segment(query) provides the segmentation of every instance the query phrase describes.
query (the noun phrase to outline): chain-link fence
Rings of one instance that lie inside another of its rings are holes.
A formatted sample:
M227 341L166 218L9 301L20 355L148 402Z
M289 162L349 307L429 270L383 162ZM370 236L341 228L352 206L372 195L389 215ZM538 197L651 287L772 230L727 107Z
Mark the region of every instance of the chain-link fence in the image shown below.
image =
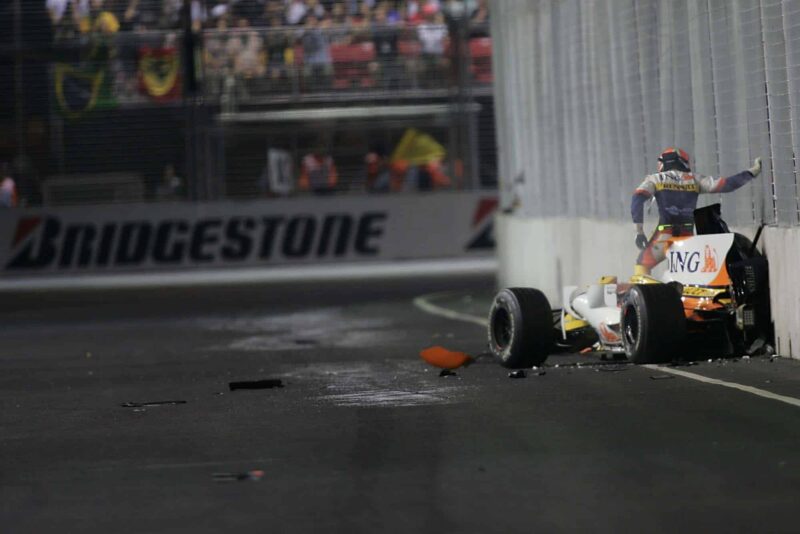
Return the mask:
M721 201L728 221L743 225L764 222L785 225L800 225L797 156L800 143L800 0L603 0L589 3L578 0L547 1L501 0L492 3L495 46L504 50L527 51L505 55L495 67L498 80L498 110L504 156L499 162L506 204L520 196L523 209L529 215L592 217L629 220L630 194L646 174L655 172L657 155L668 146L680 146L690 152L694 171L709 175L729 175L749 167L754 157L764 156L764 174L734 194L704 197L704 202ZM529 62L523 68L513 62Z
M273 197L308 193L393 192L492 186L496 181L491 52L485 2L449 2L436 9L420 5L415 13L403 2L333 2L257 0L13 0L0 8L5 31L0 46L0 88L10 104L1 111L0 157L5 175L13 177L20 205L95 203Z

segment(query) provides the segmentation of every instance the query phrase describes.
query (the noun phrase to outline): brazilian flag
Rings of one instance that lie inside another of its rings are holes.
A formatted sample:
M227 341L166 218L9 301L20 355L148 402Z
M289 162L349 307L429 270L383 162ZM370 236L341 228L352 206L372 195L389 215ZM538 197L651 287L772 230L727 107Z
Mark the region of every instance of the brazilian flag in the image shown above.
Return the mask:
M56 63L54 70L54 89L56 102L61 113L69 119L76 119L96 109L108 109L116 107L117 103L112 90L113 81L109 68L109 52L106 46L94 46L87 59L76 64L63 62Z

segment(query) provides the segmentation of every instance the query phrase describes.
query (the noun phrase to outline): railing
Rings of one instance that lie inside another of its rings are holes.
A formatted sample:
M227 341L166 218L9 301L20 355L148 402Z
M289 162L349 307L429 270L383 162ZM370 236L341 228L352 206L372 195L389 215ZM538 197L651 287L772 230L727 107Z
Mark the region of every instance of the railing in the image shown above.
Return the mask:
M251 28L244 30L207 30L199 37L197 54L200 92L207 103L218 104L228 111L242 105L272 104L283 101L345 100L394 97L417 98L447 96L465 80L477 93L490 94L492 79L491 59L492 45L490 37L475 37L459 45L449 38L446 26L431 28L441 34L440 42L426 45L419 40L419 28L403 29L384 27L373 28L368 37L355 42L346 34L329 29ZM68 116L74 116L94 107L158 105L179 102L183 94L182 39L175 31L152 31L60 40L57 45L63 61L54 61L51 66L56 103ZM86 94L85 102L73 102L70 91Z

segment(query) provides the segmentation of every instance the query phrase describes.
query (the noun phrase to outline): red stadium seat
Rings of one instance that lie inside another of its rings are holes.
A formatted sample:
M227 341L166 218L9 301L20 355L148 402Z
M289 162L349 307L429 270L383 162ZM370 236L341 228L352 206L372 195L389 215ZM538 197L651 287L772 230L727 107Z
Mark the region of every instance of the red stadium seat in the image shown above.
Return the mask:
M410 57L416 57L420 55L421 51L421 44L417 41L403 40L398 42L398 51L401 56Z
M370 73L369 68L371 62L375 61L376 56L374 44L369 42L349 45L332 45L330 49L334 72L333 84L334 88L343 89L356 87L374 87L376 83L374 76Z
M474 38L469 41L469 47L472 60L471 71L475 80L480 83L491 83L493 79L492 70L492 42L490 37L482 37L480 38Z

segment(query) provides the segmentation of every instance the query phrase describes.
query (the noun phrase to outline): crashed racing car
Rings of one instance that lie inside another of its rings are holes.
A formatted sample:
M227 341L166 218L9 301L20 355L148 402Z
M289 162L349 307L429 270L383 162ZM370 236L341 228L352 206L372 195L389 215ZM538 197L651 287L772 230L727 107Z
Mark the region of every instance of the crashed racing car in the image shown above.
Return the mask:
M755 248L763 228L759 228L753 242L741 234L732 233L720 216L720 204L694 210L696 235L669 238L666 251L666 270L661 280L643 275L634 275L628 283L618 283L616 277L604 277L597 283L584 287L569 286L562 289L563 308L553 310L544 294L535 288L506 288L496 295L490 312L488 333L490 350L506 367L517 368L541 365L551 353L597 351L627 358L636 364L668 362L676 358L703 354L723 356L739 355L771 341L772 325L770 314L767 259Z

